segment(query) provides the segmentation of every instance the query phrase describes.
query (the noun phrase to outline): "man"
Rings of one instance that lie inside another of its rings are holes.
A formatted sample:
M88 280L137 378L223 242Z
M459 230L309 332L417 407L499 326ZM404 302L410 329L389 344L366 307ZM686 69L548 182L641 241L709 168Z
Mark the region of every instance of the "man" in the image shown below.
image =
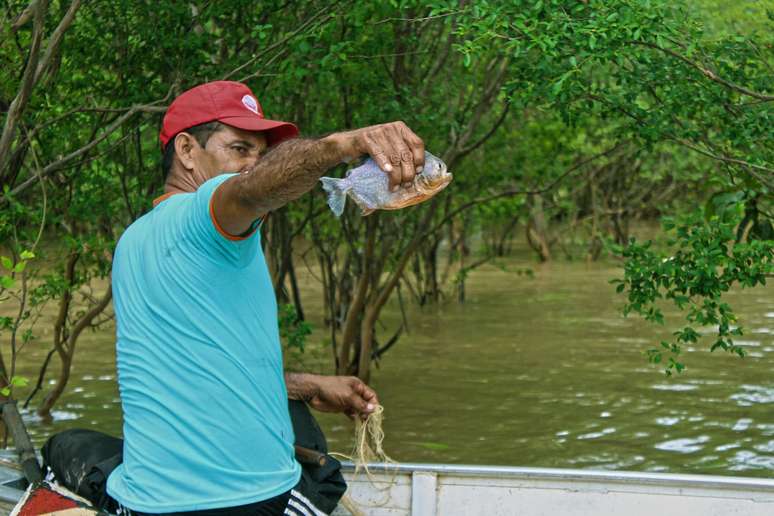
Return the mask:
M313 408L365 418L379 402L375 392L356 378L283 373L275 297L260 244L259 226L266 215L312 189L326 170L346 161L370 154L389 176L393 190L409 184L424 164L424 143L404 123L398 122L332 134L320 139L300 139L293 124L265 119L258 101L245 85L220 80L202 85L181 94L166 111L160 136L167 176L164 195L154 202L154 209L131 225L122 236L116 250L113 269L114 300L117 325L117 366L124 417L124 462L109 475L107 492L132 514L157 513L242 514L305 514L292 490L300 478L300 466L294 459L293 433L288 414L287 398L306 400Z

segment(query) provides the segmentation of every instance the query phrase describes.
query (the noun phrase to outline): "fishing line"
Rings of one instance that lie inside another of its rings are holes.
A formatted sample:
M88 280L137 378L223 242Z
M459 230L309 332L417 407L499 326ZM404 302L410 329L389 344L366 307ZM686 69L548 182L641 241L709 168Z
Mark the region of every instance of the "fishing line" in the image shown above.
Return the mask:
M383 405L377 405L373 412L369 414L365 420L355 419L355 440L353 450L350 455L334 452L328 454L340 457L355 463L355 475L362 469L368 477L372 484L376 482L368 467L369 463L378 462L389 464L398 464L386 454L383 448L383 443L385 436L383 428L383 417L384 409Z
M361 470L365 471L368 481L377 491L385 492L387 496L384 500L373 505L377 507L386 505L391 499L389 491L394 484L397 476L397 467L391 478L387 480L384 487L379 487L376 479L369 470L368 463L379 462L389 466L398 464L384 452L383 443L385 436L383 428L383 419L384 407L378 404L365 420L355 419L355 440L351 455L329 451L329 455L339 457L352 462L355 466L354 476ZM358 509L356 502L346 495L340 500L345 507L354 516L359 516L364 513Z

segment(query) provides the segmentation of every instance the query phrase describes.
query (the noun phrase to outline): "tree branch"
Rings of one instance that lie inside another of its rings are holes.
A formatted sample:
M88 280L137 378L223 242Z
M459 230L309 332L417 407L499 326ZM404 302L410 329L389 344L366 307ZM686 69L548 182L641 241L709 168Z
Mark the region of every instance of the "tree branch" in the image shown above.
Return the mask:
M90 325L93 319L105 309L112 299L112 279L109 279L109 284L103 296L98 303L85 313L78 321L70 333L68 340L68 351L71 357L73 355L76 341L83 330Z
M457 159L460 159L479 147L489 139L497 130L505 120L510 109L511 103L506 101L501 114L487 133L482 136L479 140L459 151L457 155Z
M661 47L653 43L641 41L633 41L629 43L655 49L678 59L701 72L705 76L712 81L722 85L727 88L742 94L748 96L767 102L774 101L774 95L769 95L757 92L731 82L718 76L715 72L673 50Z
M772 175L769 176L774 178L774 169L769 168L761 165L757 165L740 159L714 154L706 150L700 148L683 139L675 138L674 141L694 151L703 155L722 162L741 166L747 168L751 175L752 175L763 184L767 185L770 187L774 186L774 181L758 174L754 171L758 170Z
M81 4L81 0L74 0L57 27L49 38L48 45L45 53L38 65L35 76L35 83L39 82L43 75L49 67L52 58L58 50L63 39L64 34L73 22L75 15Z
M29 178L14 188L10 192L10 196L14 196L25 190L36 180L40 177L43 177L60 168L70 161L84 154L89 151L108 137L127 120L139 112L153 105L133 106L105 129L101 135L87 144L54 162L47 165L42 169L38 175ZM7 196L5 195L0 199L0 203L7 201Z
M335 4L327 9L323 9L319 11L303 23L295 30L280 40L269 46L259 53L252 56L251 58L223 76L220 80L228 80L235 75L247 67L259 60L264 56L277 48L284 47L285 43L308 28L324 14L326 18L319 22L324 23L334 16L331 14L326 14Z
M16 132L16 128L28 102L35 85L37 64L45 25L45 17L48 6L48 0L38 0L35 5L34 18L34 25L29 55L18 93L9 107L2 133L0 137L0 177L2 177Z
M533 190L509 190L495 194L482 198L474 199L462 205L448 213L441 221L420 234L419 238L422 240L439 229L455 216L459 213L476 205L492 201L501 198L510 197L522 194L542 194L551 190L555 187L568 176L587 164L612 153L626 143L625 141L620 141L610 148L604 151L579 162L568 169L557 178L544 188Z
M38 0L32 0L28 5L17 17L14 21L10 29L15 32L19 30L23 26L31 19L35 11L36 5L38 2Z

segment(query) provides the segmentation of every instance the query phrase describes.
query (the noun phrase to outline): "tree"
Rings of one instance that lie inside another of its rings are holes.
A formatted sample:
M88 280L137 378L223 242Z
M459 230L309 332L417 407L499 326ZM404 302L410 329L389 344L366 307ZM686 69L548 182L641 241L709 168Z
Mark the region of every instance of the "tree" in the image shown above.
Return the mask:
M209 79L234 79L250 84L271 116L295 120L307 136L398 119L405 120L456 175L452 188L417 208L363 218L350 207L339 221L329 213L321 190L271 215L266 229L265 250L280 303L296 305L290 328L303 328L303 300L296 273L298 241L311 243L307 258L319 268L332 359L337 371L368 378L372 363L396 343L404 327L378 329L381 312L389 302L439 303L449 285L463 302L468 272L505 251L515 234L529 240L540 259L572 258L595 259L612 249L628 255L624 291L646 311L652 294L638 278L658 275L673 288L686 267L664 268L636 244L628 247L631 221L686 214L709 199L731 199L723 231L705 239L718 223L709 209L678 224L724 257L719 267L736 267L733 278L765 278L770 272L773 169L771 67L773 43L770 31L742 35L727 28L709 34L697 14L661 0L487 2L403 0L389 3L302 1L290 6L284 2L62 2L8 0L2 18L0 101L4 114L0 144L0 240L14 286L0 294L18 316L3 321L4 352L15 358L17 339L41 340L37 315L47 303L59 307L47 344L60 366L57 383L38 408L47 413L66 386L79 334L110 321L110 266L113 249L124 228L150 208L149 200L163 190L157 132L165 107L177 93ZM700 307L706 298L723 305L713 290L697 290L690 301ZM471 242L480 233L490 245L479 255ZM697 264L701 253L682 250L683 264ZM14 383L12 366L0 372L5 385ZM718 236L731 234L738 243L724 246ZM50 363L45 361L37 385L41 389ZM756 19L756 26L770 27L770 20Z

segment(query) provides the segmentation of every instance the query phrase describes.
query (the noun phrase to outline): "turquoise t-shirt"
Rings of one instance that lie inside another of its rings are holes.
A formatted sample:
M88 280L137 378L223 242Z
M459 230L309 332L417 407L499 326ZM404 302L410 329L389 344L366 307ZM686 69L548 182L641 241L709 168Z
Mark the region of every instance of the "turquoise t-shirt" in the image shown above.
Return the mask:
M112 271L117 332L117 368L124 419L123 463L108 477L108 493L127 508L138 511L162 513L244 505L274 497L294 487L300 478L300 467L294 458L294 437L289 415L278 328L275 296L257 231L245 238L231 240L218 230L211 214L210 200L216 187L235 174L224 174L207 181L194 193L175 194L159 203L153 210L133 223L123 234L116 249Z

